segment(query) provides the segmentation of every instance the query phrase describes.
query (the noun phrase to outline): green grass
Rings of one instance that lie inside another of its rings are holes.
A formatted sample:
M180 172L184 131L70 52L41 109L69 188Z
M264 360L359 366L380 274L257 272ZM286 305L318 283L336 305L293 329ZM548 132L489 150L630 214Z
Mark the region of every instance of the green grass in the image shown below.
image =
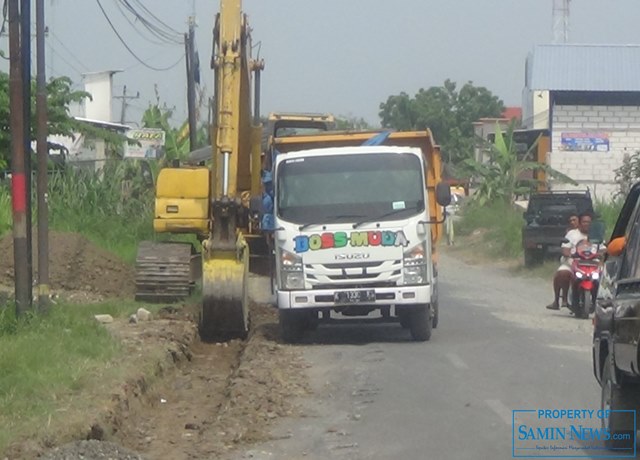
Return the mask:
M10 193L8 187L4 184L0 183L0 238L11 230L12 220L12 215L11 200Z
M479 251L484 255L494 258L522 260L522 230L523 220L521 211L503 203L495 203L479 207L475 202L469 201L462 211L462 218L456 226L456 232L465 242L471 246L470 250ZM605 222L605 238L608 239L618 217L622 204L622 199L609 202L600 202L594 203L597 218ZM519 274L546 279L550 279L558 264L556 259L545 260L543 265L531 269L520 266L515 270ZM480 234L479 241L472 236L476 232Z
M102 175L95 173L70 169L64 172L57 172L49 176L49 224L51 230L75 232L81 233L97 245L115 254L128 263L134 263L139 241L156 238L153 231L153 212L154 202L153 189L142 185L138 178L129 179L131 165L123 163L107 166ZM11 230L11 201L8 184L0 184L0 238ZM32 197L33 207L32 220L35 227L37 221L36 194ZM126 181L130 184L125 192L123 185Z
M152 188L143 187L138 178L128 179L128 164L121 163L105 168L103 175L95 173L69 170L62 174L52 175L50 181L50 221L52 229L82 233L96 244L117 255L125 261L134 263L138 242L145 239L153 239L153 215L154 197ZM124 182L129 182L129 187L123 187Z
M55 305L46 315L29 315L16 319L13 307L0 307L0 398L0 456L11 442L23 436L36 435L51 417L56 418L61 416L60 409L81 392L104 378L113 367L108 364L121 353L117 341L112 338L104 326L98 324L92 316L99 313L110 314L115 317L121 317L135 311L139 307L131 301L90 305Z
M597 217L605 223L605 239L608 239L614 227L623 204L623 199L617 199L609 202L597 201L594 206Z
M484 249L488 255L512 258L520 257L522 253L521 232L523 221L521 212L502 202L498 202L479 207L475 202L471 201L463 209L462 218L457 227L457 233L462 236L468 236L477 230L482 230L482 240L485 244Z

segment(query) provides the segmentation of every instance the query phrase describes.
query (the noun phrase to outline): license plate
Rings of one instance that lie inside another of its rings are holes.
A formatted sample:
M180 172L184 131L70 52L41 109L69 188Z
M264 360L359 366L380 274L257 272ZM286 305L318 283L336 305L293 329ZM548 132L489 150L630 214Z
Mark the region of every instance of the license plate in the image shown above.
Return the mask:
M334 303L353 303L374 302L376 299L374 290L361 290L357 291L350 291L334 292Z

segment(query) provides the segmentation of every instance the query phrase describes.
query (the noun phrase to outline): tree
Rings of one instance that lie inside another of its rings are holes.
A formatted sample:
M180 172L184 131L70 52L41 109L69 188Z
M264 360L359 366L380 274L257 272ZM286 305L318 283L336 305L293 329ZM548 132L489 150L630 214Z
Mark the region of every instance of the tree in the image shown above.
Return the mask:
M81 103L87 98L92 98L88 92L72 90L72 82L67 76L51 78L47 84L48 120L48 134L67 136L74 139L76 132L97 138L103 139L114 144L120 144L124 141L124 137L108 131L77 120L70 115L69 106L73 103ZM0 170L4 169L9 166L11 155L10 143L11 139L10 126L9 75L4 72L0 72ZM31 141L36 139L36 118L35 101L36 89L35 82L32 80L31 121Z
M380 104L380 115L382 127L400 130L421 130L429 128L435 139L442 147L443 154L448 162L457 163L472 157L475 144L473 122L483 117L499 117L504 110L504 103L486 88L474 86L471 81L466 82L458 92L456 83L447 79L441 87L432 87L426 90L421 88L414 98L403 92L398 95L390 96L386 102Z
M631 188L640 178L640 151L637 151L630 155L625 153L622 164L618 168L614 170L616 183L618 184L618 190L615 196L617 198L625 198Z
M545 163L540 163L530 160L536 150L539 139L531 146L522 159L518 159L518 153L513 137L514 123L512 122L504 136L498 124L496 127L495 142L487 146L489 158L488 162L480 162L470 158L463 161L463 167L474 177L478 178L479 184L474 196L480 206L489 202L502 201L507 204L511 204L517 195L523 195L530 192L540 183L537 179L524 177L526 172L539 171L544 171L548 176L573 185L578 185L574 180L549 166Z
M336 129L343 131L354 130L352 131L365 130L370 130L371 128L367 121L362 118L352 117L347 117L338 116L336 119Z
M168 162L174 159L185 159L190 152L190 144L188 126L188 120L184 121L179 128L175 128L170 125L170 120L174 111L164 106L160 106L159 101L154 105L150 105L144 113L142 119L142 126L145 128L153 128L165 130L165 154L164 159ZM198 145L203 146L208 144L207 126L199 126L197 134Z

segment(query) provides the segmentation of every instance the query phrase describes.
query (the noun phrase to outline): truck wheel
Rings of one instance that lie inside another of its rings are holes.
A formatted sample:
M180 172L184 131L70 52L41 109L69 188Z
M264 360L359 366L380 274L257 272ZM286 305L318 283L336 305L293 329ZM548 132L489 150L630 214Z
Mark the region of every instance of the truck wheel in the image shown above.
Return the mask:
M279 323L281 331L282 340L286 343L297 343L303 336L306 319L304 310L303 312L292 310L279 310Z
M525 267L530 268L542 264L543 260L543 256L544 254L543 250L535 249L524 249L524 263Z
M602 376L601 409L606 410L617 411L636 410L635 398L633 394L637 387L630 384L621 382L619 385L613 383L611 373L611 358L609 354L605 361ZM604 444L607 449L633 448L635 437L634 412L611 412L608 418L602 418L602 429L608 429L611 439L605 440Z
M410 323L409 327L412 338L416 341L428 341L431 336L432 329L431 306L428 304L416 306L409 314Z
M437 328L439 319L439 310L438 303L434 303L432 307L433 309L432 328L435 329Z

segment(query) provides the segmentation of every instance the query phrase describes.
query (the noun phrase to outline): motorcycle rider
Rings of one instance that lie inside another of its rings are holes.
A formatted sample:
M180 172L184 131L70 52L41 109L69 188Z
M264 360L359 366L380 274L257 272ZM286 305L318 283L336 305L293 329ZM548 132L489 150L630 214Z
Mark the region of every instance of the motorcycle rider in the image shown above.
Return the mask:
M591 225L592 217L590 213L586 212L579 215L577 228L573 228L566 233L565 238L567 242L562 243L561 248L562 252L561 263L554 276L553 283L555 297L554 302L545 307L550 310L560 310L559 299L561 293L562 295L562 307L568 307L568 292L573 280L573 276L571 266L571 257L575 252L578 243L588 238L589 229ZM570 227L574 224L570 221Z

